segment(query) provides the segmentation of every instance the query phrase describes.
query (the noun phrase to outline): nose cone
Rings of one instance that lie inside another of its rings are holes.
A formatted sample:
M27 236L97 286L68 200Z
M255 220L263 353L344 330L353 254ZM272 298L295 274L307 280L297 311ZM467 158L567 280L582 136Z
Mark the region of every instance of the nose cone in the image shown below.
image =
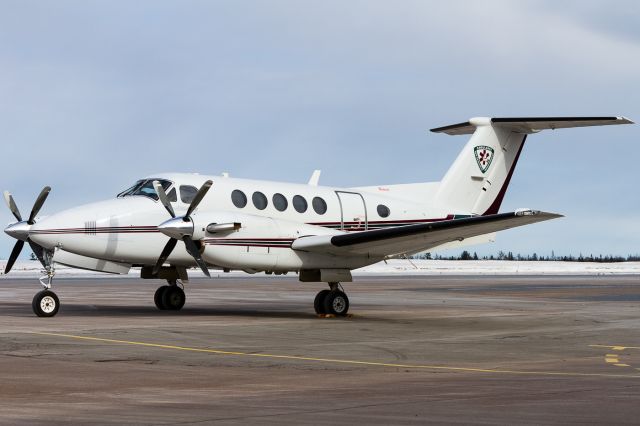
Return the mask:
M30 229L29 238L41 246L51 249L59 247L72 252L89 256L89 252L95 254L104 249L108 242L114 245L122 230L136 224L136 216L156 206L149 200L134 200L112 199L70 208L37 221ZM162 209L157 209L159 216L163 214Z
M29 239L39 245L48 249L53 249L59 244L58 237L56 233L49 230L51 221L47 218L41 220L30 226L28 231L28 235ZM6 229L5 232L8 233Z
M21 221L8 226L4 231L5 233L14 238L22 241L26 241L29 236L31 225L28 224L27 221Z
M193 236L194 226L191 221L184 221L182 217L176 217L168 220L158 225L158 230L169 237L174 238L179 240L186 235Z

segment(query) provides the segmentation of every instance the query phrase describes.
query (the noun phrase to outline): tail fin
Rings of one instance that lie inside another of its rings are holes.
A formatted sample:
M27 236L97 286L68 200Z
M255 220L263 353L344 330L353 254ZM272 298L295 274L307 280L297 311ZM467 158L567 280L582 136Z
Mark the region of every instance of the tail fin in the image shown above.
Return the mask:
M623 117L537 117L533 118L473 118L466 122L433 129L432 132L454 135L472 134L471 138L441 181L437 194L437 201L457 211L462 211L480 215L494 214L498 212L528 134L535 133L545 129L552 129L634 123Z

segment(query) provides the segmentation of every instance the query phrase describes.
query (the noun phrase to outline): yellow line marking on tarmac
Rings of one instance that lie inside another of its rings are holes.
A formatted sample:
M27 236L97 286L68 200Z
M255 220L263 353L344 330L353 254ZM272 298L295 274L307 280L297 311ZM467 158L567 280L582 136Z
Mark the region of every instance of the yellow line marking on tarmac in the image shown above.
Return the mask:
M607 348L620 351L627 349L640 349L640 347L628 346L607 345L589 345L589 347L594 347Z
M621 363L619 359L620 354L605 354L605 362L609 364L613 364L614 366L623 367L631 367L631 365L625 363ZM589 345L589 347L604 348L608 348L617 351L622 351L628 349L640 349L640 347L636 347L613 345L612 346L606 345ZM640 371L640 368L634 368L639 371Z
M433 365L417 365L351 360L313 357L293 355L284 355L261 353L253 353L189 347L142 342L112 339L57 333L38 332L31 332L30 334L68 338L72 339L129 345L203 353L273 359L280 359L326 363L400 368L430 370L466 372L524 375L579 377L635 378L639 379L640 375L595 373L565 372L508 370L504 369L490 369Z

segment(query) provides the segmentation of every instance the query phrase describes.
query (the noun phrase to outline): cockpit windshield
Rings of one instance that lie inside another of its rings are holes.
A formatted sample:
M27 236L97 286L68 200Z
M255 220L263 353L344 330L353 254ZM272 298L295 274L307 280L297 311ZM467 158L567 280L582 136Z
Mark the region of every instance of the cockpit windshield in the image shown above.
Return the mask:
M118 198L123 197L140 195L148 197L154 200L158 200L158 196L153 185L153 181L158 181L161 185L165 191L172 185L172 182L162 179L146 179L144 180L140 180L134 185L128 189L122 192L117 195Z

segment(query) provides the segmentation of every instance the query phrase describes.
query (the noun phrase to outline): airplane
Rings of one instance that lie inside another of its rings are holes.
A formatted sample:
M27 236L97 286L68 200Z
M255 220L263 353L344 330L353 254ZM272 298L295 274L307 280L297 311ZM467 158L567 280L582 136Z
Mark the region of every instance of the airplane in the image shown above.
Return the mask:
M46 186L38 196L28 217L24 221L11 193L4 191L5 200L16 220L4 232L17 240L5 268L7 274L27 242L43 266L45 275L39 279L44 289L33 296L32 309L38 317L54 317L60 308L60 300L51 288L56 264L114 274L127 274L132 267L140 268L141 279L162 279L168 281L154 293L154 302L159 310L180 310L186 302L184 286L188 281L188 269L198 267L210 278L209 269L274 274L297 273L299 281L329 284L315 296L314 309L317 314L345 316L349 309L349 299L341 284L352 281L352 270L382 261L448 246L492 241L496 232L561 217L557 214L528 209L499 213L500 207L528 135L544 130L591 126L633 124L627 117L476 117L465 122L432 129L436 133L452 135L472 135L440 182L341 188L318 185L319 171L315 172L307 184L284 183L219 176L179 173L163 173L143 178L113 198L72 208L41 219L38 214L51 190Z

